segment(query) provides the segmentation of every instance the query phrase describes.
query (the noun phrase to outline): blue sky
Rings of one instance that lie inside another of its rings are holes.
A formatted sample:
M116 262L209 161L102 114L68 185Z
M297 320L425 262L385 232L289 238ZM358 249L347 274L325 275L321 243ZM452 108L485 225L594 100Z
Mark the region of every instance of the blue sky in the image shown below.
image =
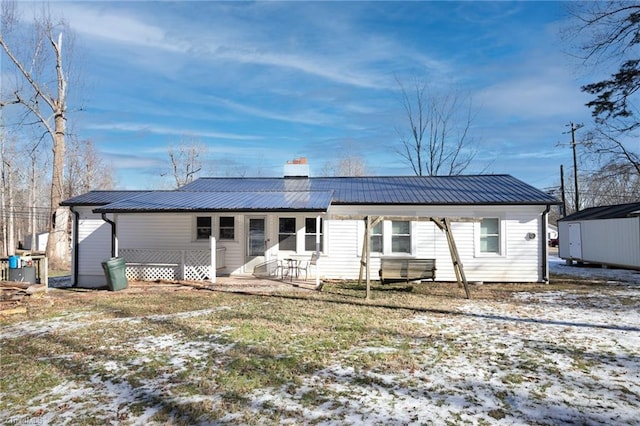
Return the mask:
M507 173L540 188L558 185L560 164L565 164L565 174L572 164L571 149L557 142L569 142L568 122L590 122L579 68L565 53L558 34L567 19L563 3L549 2L206 2L104 1L55 3L76 34L74 61L79 64L83 85L80 112L73 112L74 132L82 139L91 139L104 158L115 165L120 189L148 189L166 184L168 177L159 177L168 170L167 148L186 137L205 143L209 151L204 175L281 176L284 162L300 156L308 157L312 174L318 175L325 163L349 154L362 156L375 175L411 175L411 169L395 151L399 143L399 132L408 130L396 78L409 82L416 77L427 79L436 89L458 88L470 94L477 113L471 130L479 151L467 173Z

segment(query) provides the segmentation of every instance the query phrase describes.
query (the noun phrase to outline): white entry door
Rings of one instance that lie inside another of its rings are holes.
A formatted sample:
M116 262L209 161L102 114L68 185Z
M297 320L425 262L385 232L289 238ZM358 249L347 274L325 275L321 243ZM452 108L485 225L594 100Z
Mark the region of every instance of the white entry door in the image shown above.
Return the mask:
M570 258L575 259L582 259L581 240L581 234L580 223L572 223L568 225L569 232L569 254Z
M245 230L246 239L244 272L252 274L255 266L265 262L266 238L266 222L265 217L249 217L246 219Z

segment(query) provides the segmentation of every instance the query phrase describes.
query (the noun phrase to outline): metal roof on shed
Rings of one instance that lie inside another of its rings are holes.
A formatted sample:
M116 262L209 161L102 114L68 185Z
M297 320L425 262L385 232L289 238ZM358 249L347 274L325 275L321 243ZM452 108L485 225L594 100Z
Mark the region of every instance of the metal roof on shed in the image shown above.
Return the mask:
M583 220L606 219L624 218L632 216L640 216L640 202L632 203L595 207L589 208L576 212L561 219L558 221L572 221Z
M257 192L253 191L237 192L200 192L178 191L154 191L113 203L93 210L99 213L140 212L234 211L326 211L331 203L332 192L328 191L287 191Z

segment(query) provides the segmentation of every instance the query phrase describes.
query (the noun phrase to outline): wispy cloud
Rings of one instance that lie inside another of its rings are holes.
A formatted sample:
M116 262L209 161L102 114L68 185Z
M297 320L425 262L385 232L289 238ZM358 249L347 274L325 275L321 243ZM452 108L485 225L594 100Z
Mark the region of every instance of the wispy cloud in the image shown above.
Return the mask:
M270 52L254 52L247 50L235 49L217 53L217 58L259 65L287 68L299 71L335 82L365 88L374 88L381 89L390 87L388 77L381 78L365 71L356 69L352 64L336 62L334 57L320 57L312 55L305 55Z
M277 34L282 31L267 20L257 22L253 21L232 20L233 26L227 22L213 19L208 27L196 24L191 25L186 16L182 22L179 15L175 15L173 28L164 27L154 15L139 16L124 8L107 10L102 4L70 3L64 12L73 29L84 36L99 38L103 41L125 45L131 48L135 46L185 55L188 58L206 63L216 63L233 62L246 65L265 66L292 71L340 84L367 89L395 89L393 77L389 72L380 70L380 63L401 63L404 58L410 58L414 64L441 72L446 72L447 67L444 62L430 58L422 52L412 50L391 38L362 32L345 24L338 34L327 34L326 40L316 40L321 44L311 51L305 44L287 41L287 34ZM337 44L334 39L343 40Z
M541 63L527 72L515 74L509 79L489 86L478 93L477 100L486 108L504 117L515 116L521 116L529 119L550 117L584 115L588 112L584 105L588 99L586 95L580 92L579 83L571 79L571 75L566 72L557 72L550 63Z
M103 154L106 160L118 165L118 169L124 169L157 168L166 167L167 161L161 158L144 155L136 155L128 153L109 151L103 151Z
M134 132L149 133L163 135L176 135L180 136L187 135L195 137L234 140L262 140L263 136L230 133L220 132L206 131L189 128L180 128L173 126L161 126L156 124L126 123L111 123L107 124L88 124L85 129L94 130L114 131L125 132Z
M246 105L227 99L216 98L215 101L220 105L240 113L262 118L286 122L314 125L328 125L335 121L335 118L328 114L317 112L312 110L302 111L298 111L290 113L280 113L270 109L260 108L253 106Z
M54 4L78 35L77 43L93 89L80 130L108 152L124 147L123 152L135 143L139 159L123 157L119 167L156 167L167 143L186 135L205 140L212 156L239 163L279 170L284 160L307 154L317 167L351 146L363 153L379 173L411 173L390 149L397 141L396 129L406 125L395 79L426 78L439 90L454 87L471 92L480 110L473 129L478 130L482 155L498 159L491 170L500 173L532 167L538 175L556 173L556 158L567 151L553 148L569 119L579 122L590 119L579 85L554 44L553 33L560 7L553 2L540 6L535 2L263 2L61 1Z
M107 11L104 4L96 3L89 7L82 3L70 3L64 10L64 15L76 32L85 36L96 37L108 41L130 45L159 49L176 52L185 52L189 46L184 43L177 42L173 39L167 38L166 31L160 27L143 21L127 13L111 11Z

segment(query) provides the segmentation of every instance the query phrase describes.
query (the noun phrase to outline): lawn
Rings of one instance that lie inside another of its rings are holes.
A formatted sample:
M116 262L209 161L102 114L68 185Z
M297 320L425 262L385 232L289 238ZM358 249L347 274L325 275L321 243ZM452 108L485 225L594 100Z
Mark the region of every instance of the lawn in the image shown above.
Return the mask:
M356 285L326 284L321 293L310 291L257 295L202 290L117 292L56 290L31 302L27 315L0 318L0 417L10 424L250 424L506 424L637 424L640 411L640 292L639 286L555 276L550 285L472 285L473 300L463 299L464 292L450 284L374 287L372 300L363 300L364 290Z

